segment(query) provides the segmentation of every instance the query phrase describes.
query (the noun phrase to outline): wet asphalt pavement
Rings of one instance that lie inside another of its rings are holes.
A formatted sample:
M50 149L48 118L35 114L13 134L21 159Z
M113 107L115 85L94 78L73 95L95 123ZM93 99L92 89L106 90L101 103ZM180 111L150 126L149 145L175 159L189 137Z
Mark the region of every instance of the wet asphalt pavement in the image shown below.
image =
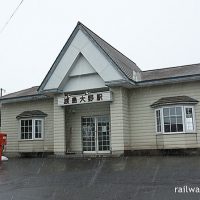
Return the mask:
M181 187L185 186L192 187L200 187L200 157L196 156L192 157L178 157L173 156L169 157L131 157L107 159L69 159L31 158L11 159L7 162L0 163L0 200L55 200L105 200L125 200L134 199L138 200L142 199L157 199L162 200L167 199L200 199L200 193L190 194L192 193L175 193L175 187Z

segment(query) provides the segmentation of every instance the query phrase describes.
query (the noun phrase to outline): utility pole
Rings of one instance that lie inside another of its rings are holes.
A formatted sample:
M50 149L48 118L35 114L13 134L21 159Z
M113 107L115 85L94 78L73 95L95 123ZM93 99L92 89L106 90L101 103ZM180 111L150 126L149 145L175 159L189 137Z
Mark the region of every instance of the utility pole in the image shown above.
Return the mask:
M6 92L6 90L2 88L0 88L0 97L2 97L4 92Z

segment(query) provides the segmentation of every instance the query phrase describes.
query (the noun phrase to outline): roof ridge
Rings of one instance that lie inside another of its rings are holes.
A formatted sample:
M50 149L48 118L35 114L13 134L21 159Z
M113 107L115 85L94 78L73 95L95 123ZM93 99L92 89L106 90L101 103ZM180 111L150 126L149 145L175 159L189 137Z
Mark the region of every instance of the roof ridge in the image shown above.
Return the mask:
M172 69L176 68L180 68L188 66L200 65L200 63L193 63L195 64L190 64L177 66L169 67L160 68L147 70L143 70L142 72L147 72L160 70L169 69L170 69L174 68Z
M94 32L89 28L79 21L78 21L77 25L81 25L85 30L86 28L86 30L88 33L87 29L99 38L108 45L123 56L131 62L135 64L140 71L142 71L137 65L137 64L128 57L121 52L105 40ZM89 32L88 34L93 38L91 34Z

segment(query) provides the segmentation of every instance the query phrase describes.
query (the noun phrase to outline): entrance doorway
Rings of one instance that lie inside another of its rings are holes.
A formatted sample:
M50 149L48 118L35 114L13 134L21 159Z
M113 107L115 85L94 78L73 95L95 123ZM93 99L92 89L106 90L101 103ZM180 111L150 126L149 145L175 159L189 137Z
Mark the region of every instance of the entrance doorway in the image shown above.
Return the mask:
M86 153L109 153L110 151L110 120L108 116L93 116L91 117L82 117L82 136L83 152Z

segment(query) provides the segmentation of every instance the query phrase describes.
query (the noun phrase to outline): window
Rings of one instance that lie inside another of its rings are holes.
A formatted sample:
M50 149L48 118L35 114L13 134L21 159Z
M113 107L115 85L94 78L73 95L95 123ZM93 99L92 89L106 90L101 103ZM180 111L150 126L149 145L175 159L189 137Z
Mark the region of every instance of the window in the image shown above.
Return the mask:
M186 107L185 110L185 119L186 131L189 131L190 132L194 130L194 121L193 112L193 108L191 107Z
M35 120L35 138L42 138L42 120Z
M160 110L156 110L156 123L157 127L156 128L157 132L161 132L161 111Z
M32 139L32 120L21 120L21 139Z
M35 139L42 139L43 137L43 120L41 119L21 119L20 122L20 139L30 140Z
M156 132L159 133L180 133L193 132L195 131L195 127L194 116L193 106L172 106L168 107L164 107L159 109L156 109Z
M164 127L164 132L183 132L183 131L182 108L180 107L173 107L169 108L163 108Z

